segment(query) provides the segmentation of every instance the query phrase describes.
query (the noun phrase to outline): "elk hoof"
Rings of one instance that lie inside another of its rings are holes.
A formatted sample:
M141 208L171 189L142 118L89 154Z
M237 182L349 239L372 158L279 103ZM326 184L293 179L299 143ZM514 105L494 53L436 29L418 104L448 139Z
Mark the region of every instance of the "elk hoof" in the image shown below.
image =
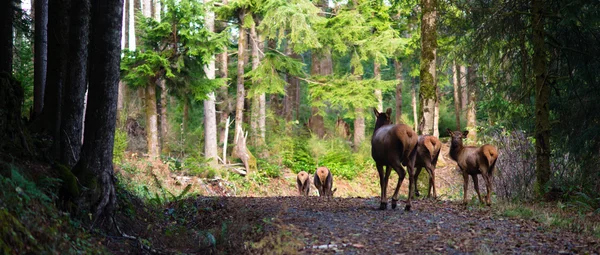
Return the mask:
M387 208L387 203L385 202L381 202L380 205L379 210L386 210Z
M398 206L397 205L398 200L396 200L392 199L392 209L394 209Z
M405 211L410 211L411 209L411 205L407 204L405 207Z

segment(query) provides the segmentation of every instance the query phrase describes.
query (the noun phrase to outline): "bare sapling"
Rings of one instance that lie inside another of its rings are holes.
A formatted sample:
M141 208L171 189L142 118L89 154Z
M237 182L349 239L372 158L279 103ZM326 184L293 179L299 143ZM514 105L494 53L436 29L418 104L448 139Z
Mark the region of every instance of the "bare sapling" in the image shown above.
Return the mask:
M333 181L333 177L331 173L327 167L318 167L315 173L314 178L314 184L317 189L319 193L319 196L332 197L336 189L332 189Z
M299 193L300 196L309 196L310 188L310 180L308 172L302 171L298 173L297 178L297 186Z
M468 178L469 174L473 180L475 190L481 203L484 203L481 197L479 189L477 175L481 174L486 183L487 193L485 202L488 206L491 205L492 179L495 166L498 156L497 150L494 146L487 144L480 147L472 146L464 146L462 139L466 138L468 134L468 131L452 131L448 128L447 131L451 136L450 157L457 162L457 164L463 175L464 183L464 197L463 204L467 203Z
M429 185L427 197L430 198L433 190L433 198L436 199L437 195L435 184L435 170L442 145L439 139L434 136L426 135L422 135L418 137L417 149L417 153L415 155L415 188L415 196L419 197L420 195L418 190L417 185L418 178L421 172L422 168L425 168L429 175Z
M372 156L375 161L380 180L381 194L380 210L387 210L387 184L393 168L399 176L398 182L392 197L392 209L396 208L399 197L399 189L406 174L402 166L406 166L409 177L409 192L407 202L404 210L409 211L411 208L411 198L414 192L414 170L416 147L418 136L408 125L402 124L391 125L390 115L392 111L389 107L385 113L379 113L375 108L373 109L376 118L375 129L372 138ZM383 166L386 166L386 171L384 172Z

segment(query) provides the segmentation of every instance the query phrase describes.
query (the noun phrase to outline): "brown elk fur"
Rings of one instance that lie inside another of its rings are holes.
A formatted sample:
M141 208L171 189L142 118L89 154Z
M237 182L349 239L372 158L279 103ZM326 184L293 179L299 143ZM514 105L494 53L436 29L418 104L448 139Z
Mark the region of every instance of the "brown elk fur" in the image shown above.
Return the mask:
M310 188L310 180L308 172L302 171L298 173L297 178L297 185L299 193L302 196L309 196Z
M331 173L327 167L318 167L315 173L314 178L314 184L317 189L319 193L319 196L324 196L329 197L333 196L333 195L336 190L337 189L332 189L333 182L333 178Z
M487 192L485 204L491 205L491 198L493 173L498 156L497 150L494 146L487 144L480 147L472 146L463 146L462 139L467 137L468 131L461 132L448 129L447 130L451 137L450 157L455 160L463 175L464 183L464 199L463 201L466 205L467 201L468 177L470 174L474 183L474 187L480 201L484 204L479 191L477 175L481 174L486 184Z
M406 166L409 176L409 194L405 210L410 210L414 184L414 162L416 151L416 147L418 136L409 126L402 124L390 125L391 107L384 113L379 113L375 108L374 111L376 118L375 129L372 138L372 156L376 164L380 180L381 194L380 210L385 210L387 207L387 186L392 168L400 176L392 198L392 209L395 209L399 196L399 190L406 173L402 167L402 165ZM382 170L385 165L386 171Z
M442 144L439 139L434 136L425 135L421 135L418 139L416 156L415 163L415 194L418 198L420 195L417 188L417 184L418 178L422 169L425 168L429 175L429 186L428 193L427 197L431 197L432 189L433 191L433 197L437 199L437 194L435 184L435 170L437 162L440 152Z

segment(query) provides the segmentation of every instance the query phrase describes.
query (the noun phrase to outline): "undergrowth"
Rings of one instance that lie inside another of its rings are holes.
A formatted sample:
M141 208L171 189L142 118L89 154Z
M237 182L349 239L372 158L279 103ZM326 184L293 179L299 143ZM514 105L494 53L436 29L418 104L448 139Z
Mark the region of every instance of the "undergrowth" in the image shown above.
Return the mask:
M109 252L102 246L98 246L96 242L77 220L72 219L69 214L59 211L54 204L59 200L56 195L61 182L57 179L46 177L34 182L24 175L23 171L12 165L8 165L9 174L0 175L0 236L0 253L5 254L105 254Z

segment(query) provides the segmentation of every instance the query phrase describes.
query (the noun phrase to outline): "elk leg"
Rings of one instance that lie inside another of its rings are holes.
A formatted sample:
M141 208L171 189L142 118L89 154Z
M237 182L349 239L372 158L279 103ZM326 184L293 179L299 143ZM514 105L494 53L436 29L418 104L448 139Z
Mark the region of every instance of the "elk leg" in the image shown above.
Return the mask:
M398 180L392 199L392 209L395 209L397 205L397 201L399 200L399 191L402 183L405 176L405 172L404 169L397 165L392 167L394 168L394 169L397 173L399 177ZM413 184L408 184L411 185Z
M409 177L409 192L408 199L407 203L405 207L405 211L410 211L411 209L411 197L412 197L414 192L412 183L415 182L414 169L414 164L409 164L407 168ZM415 187L417 186L415 185L414 185Z
M430 177L429 179L430 183L428 193L428 198L430 197L431 193L432 189L433 191L433 198L436 199L437 199L437 194L435 184L435 170L433 166L434 165L428 164L427 165L426 170L427 168Z
M381 194L380 201L380 205L379 209L381 210L385 210L387 207L387 203L386 194L385 192L387 188L387 185L384 174L383 165L379 164L376 164L380 180Z
M421 167L417 167L416 169L415 167L415 180L414 184L415 194L416 197L419 197L420 195L417 185L417 181L419 176L422 169Z
M468 175L467 173L463 171L464 187L464 195L463 202L466 206L467 203L468 189L469 178L468 180Z
M483 175L486 182L487 194L487 205L490 206L491 204L491 197L492 187L491 176Z
M474 175L471 175L472 179L473 179L475 191L476 191L480 202L483 204L484 202L481 197L478 184L478 178L476 174L472 174Z

